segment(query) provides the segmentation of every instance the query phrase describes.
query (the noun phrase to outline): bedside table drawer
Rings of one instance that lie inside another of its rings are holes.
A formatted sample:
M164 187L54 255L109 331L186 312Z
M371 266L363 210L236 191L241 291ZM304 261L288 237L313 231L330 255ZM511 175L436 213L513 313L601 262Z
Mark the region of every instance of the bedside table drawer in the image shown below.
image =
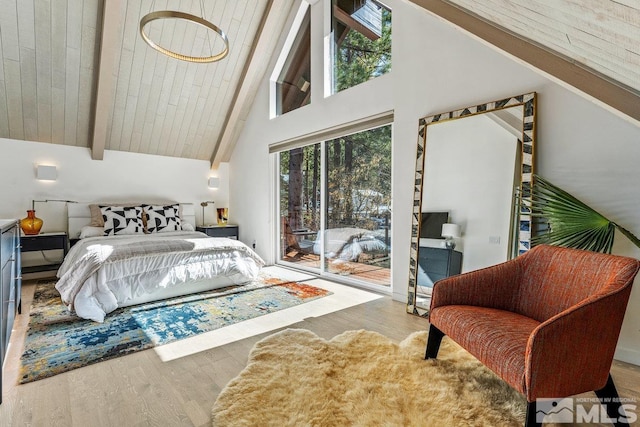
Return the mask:
M36 273L48 271L55 271L60 267L62 260L67 254L68 250L68 237L66 232L54 232L50 233L44 233L36 235L26 235L20 237L21 252L24 253L28 252L60 250L63 251L63 257L58 261L51 263L45 258L45 264L26 265L23 262L22 269L22 273Z
M53 250L58 249L66 251L66 242L67 240L66 235L39 235L35 236L21 236L21 251L24 252L46 250Z
M196 231L199 231L204 233L211 237L224 237L233 239L238 240L239 236L239 227L232 225L226 225L228 226L208 227L196 227Z
M426 258L419 258L420 265L424 268L426 272L436 273L441 274L446 274L449 266L449 263L447 259L443 260L434 259Z

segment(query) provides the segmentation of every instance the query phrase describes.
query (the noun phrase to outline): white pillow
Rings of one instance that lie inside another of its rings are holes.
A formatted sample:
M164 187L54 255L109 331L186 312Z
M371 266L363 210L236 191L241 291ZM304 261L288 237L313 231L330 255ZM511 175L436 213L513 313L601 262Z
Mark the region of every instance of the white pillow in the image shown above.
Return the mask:
M179 205L175 204L166 206L156 205L143 205L144 213L146 216L146 229L148 233L178 231L182 230L182 222L179 213Z
M144 233L144 228L142 220L142 206L131 207L109 206L103 206L105 207L100 207L103 217L105 225L104 226L103 235L109 236L118 235L123 235Z
M195 230L192 224L186 222L182 222L181 226L183 231L195 231Z
M104 227L89 226L85 226L81 228L81 231L79 237L81 239L92 237L97 237L104 236Z

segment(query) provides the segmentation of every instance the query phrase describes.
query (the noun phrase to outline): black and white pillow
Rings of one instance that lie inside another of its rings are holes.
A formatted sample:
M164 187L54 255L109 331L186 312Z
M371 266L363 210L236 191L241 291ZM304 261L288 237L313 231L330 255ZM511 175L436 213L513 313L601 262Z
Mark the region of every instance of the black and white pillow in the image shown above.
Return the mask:
M176 231L182 230L181 219L179 215L179 205L175 204L173 205L167 205L163 206L159 205L143 205L144 213L146 216L146 229L148 233L152 233Z
M144 226L142 220L142 207L140 206L131 207L113 206L100 206L100 208L104 222L104 235L108 236L119 235L126 235L131 234L144 233Z

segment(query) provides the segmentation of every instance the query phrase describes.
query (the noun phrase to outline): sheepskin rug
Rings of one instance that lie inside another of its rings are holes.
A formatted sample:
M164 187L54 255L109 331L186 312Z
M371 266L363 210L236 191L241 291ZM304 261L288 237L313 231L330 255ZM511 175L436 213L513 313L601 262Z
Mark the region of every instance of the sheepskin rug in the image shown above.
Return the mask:
M399 345L375 332L361 330L345 332L328 341L307 330L288 329L265 338L256 344L249 355L248 366L223 389L213 407L212 418L213 426L430 426L523 426L526 409L526 400L451 340L444 338L437 360L423 360L427 331L413 333Z

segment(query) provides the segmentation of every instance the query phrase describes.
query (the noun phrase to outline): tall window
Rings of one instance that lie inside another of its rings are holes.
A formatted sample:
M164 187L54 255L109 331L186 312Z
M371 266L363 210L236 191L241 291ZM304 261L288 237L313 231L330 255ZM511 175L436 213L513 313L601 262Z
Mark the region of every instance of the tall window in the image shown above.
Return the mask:
M332 11L332 24L334 44L333 49L333 92L335 93L389 72L391 68L391 10L374 0L333 0Z
M389 286L391 246L390 235L391 213L391 124L319 143L283 152L279 155L280 183L280 215L281 219L280 260L329 274L335 274L378 285Z
M306 10L301 21L297 27L292 30L296 32L289 49L284 63L276 81L276 114L280 115L301 107L310 103L311 99L311 73L310 50L310 8L306 5Z
M280 153L280 179L281 255L281 259L293 262L298 262L311 267L319 268L320 264L320 243L317 239L321 224L321 158L320 143L298 148Z

